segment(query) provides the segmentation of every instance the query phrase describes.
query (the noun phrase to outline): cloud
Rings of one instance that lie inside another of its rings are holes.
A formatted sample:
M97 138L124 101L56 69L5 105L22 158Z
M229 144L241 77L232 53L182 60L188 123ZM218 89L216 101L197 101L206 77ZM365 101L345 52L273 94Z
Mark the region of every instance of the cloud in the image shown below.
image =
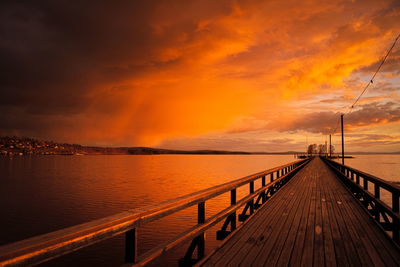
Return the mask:
M281 120L274 118L270 120L258 120L254 118L245 118L237 122L237 125L227 132L231 133L242 133L247 132L273 130L281 132L290 132L294 133L300 131L304 131L312 133L331 134L338 132L340 129L340 112L328 111L319 111L303 114L299 114L288 116L280 115ZM350 130L362 127L384 124L398 123L400 120L400 103L390 102L383 103L379 102L374 102L356 107L354 111L345 114L344 119L345 127Z
M351 146L354 147L359 147L366 148L370 147L383 146L387 147L391 146L392 149L396 147L396 146L400 144L400 136L398 135L373 134L348 134L350 135L346 135L346 143ZM396 152L396 149L392 150Z
M378 60L399 27L400 13L397 1L293 1L213 1L209 0L181 1L87 1L72 4L68 1L6 1L0 4L0 98L0 134L15 134L87 144L122 145L155 145L169 139L184 136L194 137L216 131L244 132L269 126L284 130L295 131L305 129L315 132L328 129L321 120L332 122L336 114L320 110L309 117L319 125L307 123L303 126L292 121L299 111L290 107L300 100L339 91L346 79L358 72L367 72ZM396 72L395 61L388 61L386 72Z
M392 72L396 74L400 74L400 50L396 45L393 50L391 52L388 57L385 61L384 65L381 66L380 72ZM368 73L374 73L382 62L383 58L384 55L381 56L383 57L378 60L367 66L364 66L357 70L356 71Z

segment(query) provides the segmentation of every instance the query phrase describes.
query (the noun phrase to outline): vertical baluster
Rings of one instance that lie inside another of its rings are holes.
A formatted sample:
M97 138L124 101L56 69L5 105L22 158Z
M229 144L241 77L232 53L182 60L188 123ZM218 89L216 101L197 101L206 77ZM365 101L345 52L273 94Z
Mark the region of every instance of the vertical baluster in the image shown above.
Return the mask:
M400 233L399 235L400 227L400 221L395 218L393 218L393 240L398 244L400 244ZM399 199L400 201L399 194L396 193L398 192L392 192L392 211L395 213L399 214Z
M363 177L363 186L364 190L368 190L368 181L366 177Z
M360 178L359 174L356 174L356 184L358 184L359 186L360 182Z
M272 173L274 172L270 173L270 182L273 182L274 178L274 173Z
M233 232L236 228L236 212L235 210L231 216L231 232ZM236 189L232 189L234 190L231 190L231 206L235 205L236 203Z
M399 211L399 195L397 193L393 192L392 193L392 211L396 213L400 212Z
M198 236L199 240L199 242L197 248L198 259L202 259L204 257L205 253L205 233L203 232ZM205 221L205 202L202 202L198 203L198 224L203 224Z
M378 184L374 184L374 192L375 198L380 199L380 186Z
M125 233L125 263L136 263L137 257L137 229L135 228L130 230Z
M374 195L376 199L380 199L380 186L376 184L374 184ZM375 218L379 223L380 219L380 214L378 210L376 210L375 213Z
M251 199L250 202L250 207L249 205L250 211L250 215L254 213L254 199ZM249 183L249 192L250 194L254 193L254 181L253 181Z
M262 182L261 186L262 188L266 186L266 179L265 174L263 177L262 175L262 179L261 183ZM262 196L262 203L265 203L266 199L265 189L264 191L263 189Z

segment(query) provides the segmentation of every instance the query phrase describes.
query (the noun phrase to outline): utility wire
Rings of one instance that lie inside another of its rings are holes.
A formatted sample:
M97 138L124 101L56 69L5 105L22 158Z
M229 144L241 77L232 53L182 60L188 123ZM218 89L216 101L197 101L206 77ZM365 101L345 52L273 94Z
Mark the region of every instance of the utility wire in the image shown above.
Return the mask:
M340 118L339 116L335 127L333 131L332 132L333 136L335 134L337 129L339 125L340 119Z
M373 84L374 79L376 75L377 75L380 70L382 66L385 62L390 53L394 47L400 36L400 33L396 38L392 45L386 54L375 72L370 80L361 93L357 98L353 104L351 105L351 109L355 108L354 107L370 85Z
M349 114L350 114L357 103L368 88L373 82L376 76L385 62L395 45L399 38L400 38L400 34L399 34L394 41L392 45L383 58L377 69L374 73L367 85L366 85L361 93L350 107L349 111L345 113L343 113L344 115ZM331 134L335 134L340 122L340 116L338 119L335 127Z

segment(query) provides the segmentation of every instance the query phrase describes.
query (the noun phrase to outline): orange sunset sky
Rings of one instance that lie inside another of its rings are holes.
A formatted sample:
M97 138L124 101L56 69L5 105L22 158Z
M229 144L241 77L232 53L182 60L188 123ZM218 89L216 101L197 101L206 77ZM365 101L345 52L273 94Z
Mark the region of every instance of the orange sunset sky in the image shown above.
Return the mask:
M385 54L400 32L400 1L379 0L327 1L238 1L211 0L175 1L5 1L0 3L0 135L14 135L89 145L114 146L148 146L177 149L213 149L255 151L305 151L307 143L323 143L336 126L341 112L346 112L368 82ZM348 151L400 151L400 43L397 43L384 66L352 112L345 116L346 145ZM340 151L338 130L332 141Z

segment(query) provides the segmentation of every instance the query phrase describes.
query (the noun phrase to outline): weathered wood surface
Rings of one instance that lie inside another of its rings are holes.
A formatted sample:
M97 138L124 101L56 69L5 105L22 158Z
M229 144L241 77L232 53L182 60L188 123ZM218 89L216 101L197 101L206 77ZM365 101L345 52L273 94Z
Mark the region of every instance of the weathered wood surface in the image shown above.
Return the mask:
M345 188L332 172L319 158L316 158L296 174L289 183L273 196L257 214L228 239L212 254L200 264L206 266L340 266L400 266L400 250L385 234L357 201Z

